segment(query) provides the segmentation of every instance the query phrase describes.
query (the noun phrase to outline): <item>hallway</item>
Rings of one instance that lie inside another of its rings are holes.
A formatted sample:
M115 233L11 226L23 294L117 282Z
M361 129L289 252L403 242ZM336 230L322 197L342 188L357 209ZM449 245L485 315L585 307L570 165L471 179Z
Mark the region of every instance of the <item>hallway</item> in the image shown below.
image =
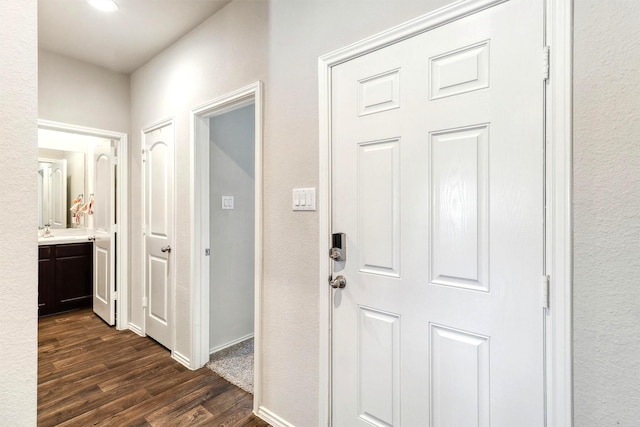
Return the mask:
M38 354L38 426L66 425L126 426L180 426L212 425L265 427L269 425L251 414L253 396L232 385L205 367L193 372L172 359L166 349L150 339L141 337L129 331L118 331L109 327L89 310L82 310L39 319Z

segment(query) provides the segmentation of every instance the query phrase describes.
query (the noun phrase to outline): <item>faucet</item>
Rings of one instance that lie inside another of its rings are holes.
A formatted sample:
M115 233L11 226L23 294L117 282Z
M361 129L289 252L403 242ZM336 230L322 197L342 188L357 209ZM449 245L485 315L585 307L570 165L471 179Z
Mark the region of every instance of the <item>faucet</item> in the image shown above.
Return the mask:
M49 237L51 236L50 225L49 223L43 225L45 230L42 237Z

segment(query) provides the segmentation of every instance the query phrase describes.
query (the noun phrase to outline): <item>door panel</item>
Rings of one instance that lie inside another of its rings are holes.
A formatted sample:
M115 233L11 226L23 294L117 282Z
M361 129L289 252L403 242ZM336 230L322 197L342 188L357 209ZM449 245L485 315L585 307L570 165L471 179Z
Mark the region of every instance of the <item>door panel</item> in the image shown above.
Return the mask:
M369 273L395 277L399 277L400 271L400 222L398 221L400 204L400 159L399 154L400 142L398 139L359 144L358 151L358 218L359 224L358 247L361 248L359 261L360 271Z
M115 196L116 192L115 183L115 141L105 139L98 142L94 148L93 166L94 172L94 192L87 201L93 214L94 240L94 249L93 254L94 264L93 287L93 306L94 312L110 325L115 325L115 293L116 289L115 276L115 248L116 234L114 230L116 225L115 210Z
M484 336L469 333L438 325L431 324L431 352L430 356L431 364L432 414L433 426L490 426L489 409L489 338Z
M174 211L173 201L174 197L174 140L173 125L169 124L145 134L145 164L145 248L146 282L145 286L147 301L144 332L171 350L171 327L172 317L171 306L173 275L173 265L171 247L173 243Z
M347 261L333 262L333 274L346 277L346 288L334 291L332 309L332 421L334 426L489 426L543 426L544 407L543 360L544 353L543 312L540 302L540 278L543 274L544 190L543 87L540 66L543 43L542 3L511 0L332 68L332 232L347 233Z
M168 277L168 259L149 256L149 273L150 275L149 282L154 285L149 287L149 305L148 309L150 318L157 322L165 326L168 324L168 309L167 305L168 301L169 286Z

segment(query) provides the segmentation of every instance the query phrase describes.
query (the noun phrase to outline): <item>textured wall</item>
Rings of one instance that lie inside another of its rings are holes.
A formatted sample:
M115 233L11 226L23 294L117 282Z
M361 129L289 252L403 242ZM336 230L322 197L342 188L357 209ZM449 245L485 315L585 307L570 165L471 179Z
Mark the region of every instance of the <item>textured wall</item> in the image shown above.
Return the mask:
M193 107L258 80L265 82L263 316L261 320L263 335L263 406L297 426L317 426L319 353L318 216L317 212L291 212L291 189L298 187L318 187L318 57L444 5L448 0L354 0L348 1L306 0L234 1L185 37L160 54L132 75L131 86L132 117L131 196L131 323L140 325L142 288L135 286L141 276L141 229L140 160L140 130L161 119L173 117L176 125L177 201L178 206L189 206L190 164L189 110ZM190 355L190 212L180 208L177 212L176 249L176 315L177 335L176 350L183 354Z
M574 105L574 360L575 426L638 426L640 421L640 145L637 138L640 133L640 3L635 0L581 0L575 2Z
M100 67L44 50L39 50L38 91L38 118L114 131L118 131L128 133L130 116L129 101L130 89L128 75L108 70Z
M0 9L0 182L2 189L0 193L0 306L0 342L2 346L2 362L0 366L0 424L8 426L30 426L36 424L37 334L37 252L36 215L37 101L37 2L33 0L3 0Z

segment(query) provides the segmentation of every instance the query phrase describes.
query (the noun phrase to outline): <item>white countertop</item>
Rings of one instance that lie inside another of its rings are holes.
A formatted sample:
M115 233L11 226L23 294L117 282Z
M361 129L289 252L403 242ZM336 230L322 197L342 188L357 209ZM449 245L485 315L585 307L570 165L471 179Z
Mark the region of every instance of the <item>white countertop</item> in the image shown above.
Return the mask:
M89 237L93 235L93 229L51 229L51 237L42 237L43 231L38 229L38 245L50 245L70 243L79 243L88 242Z

